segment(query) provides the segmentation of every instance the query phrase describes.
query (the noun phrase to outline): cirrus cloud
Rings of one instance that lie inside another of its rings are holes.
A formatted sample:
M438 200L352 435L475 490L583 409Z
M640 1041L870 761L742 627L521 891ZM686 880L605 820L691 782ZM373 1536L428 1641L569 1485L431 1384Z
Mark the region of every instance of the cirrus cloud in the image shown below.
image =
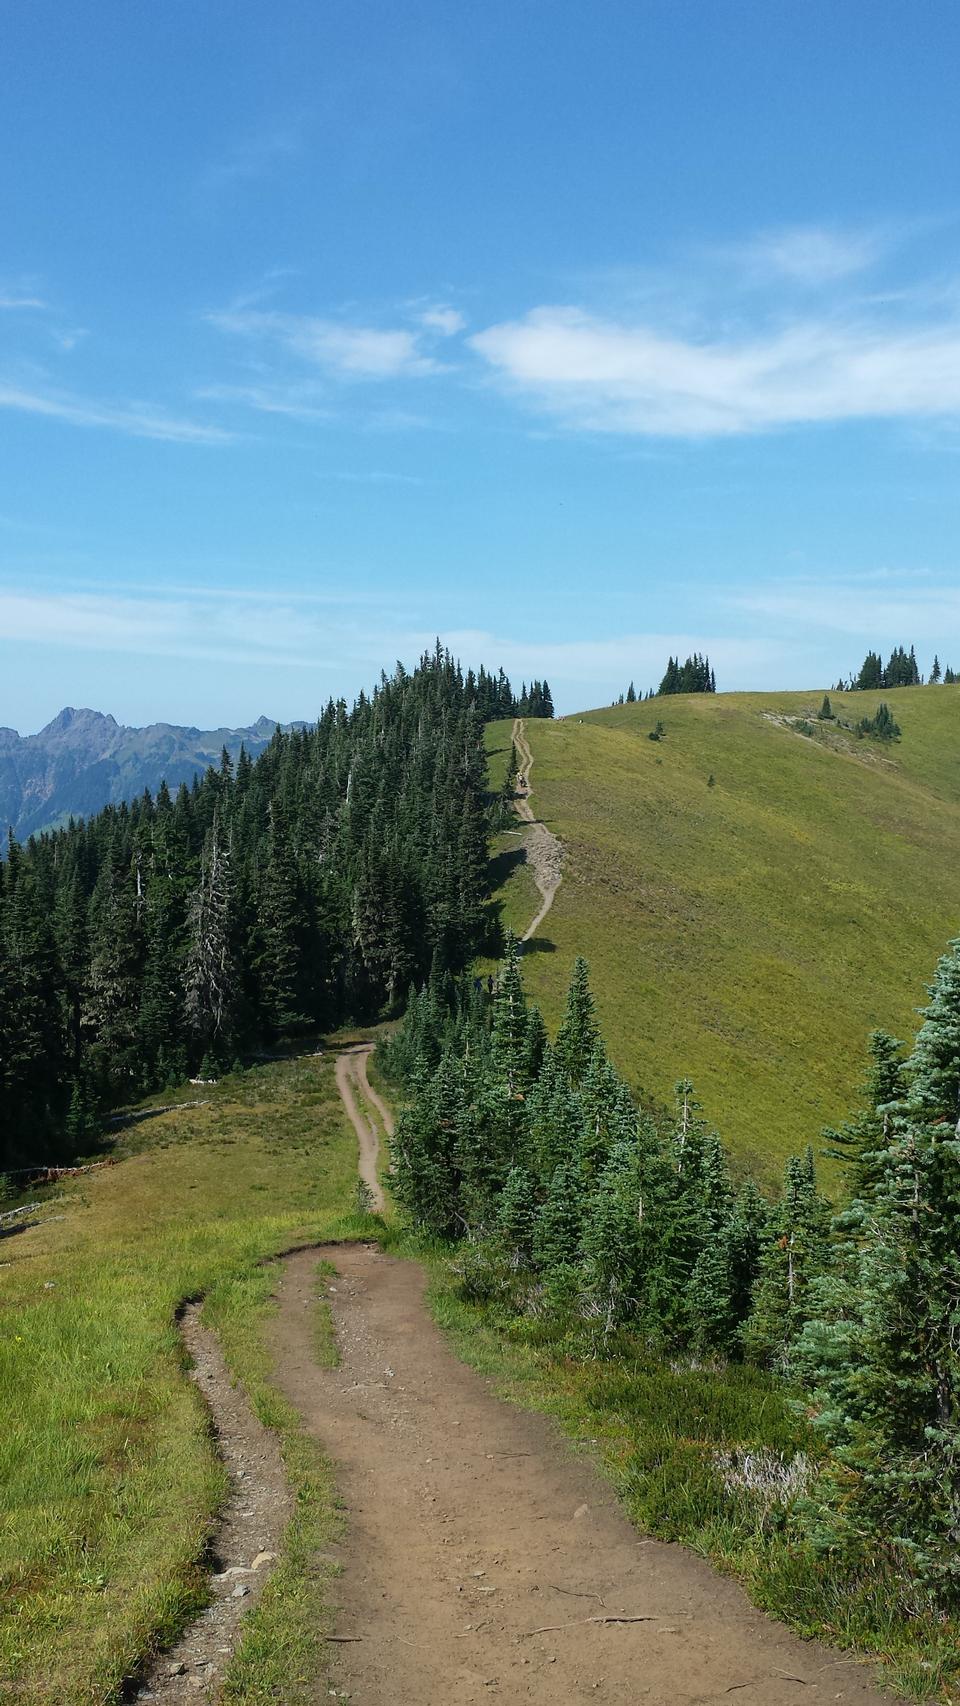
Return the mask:
M960 322L888 325L855 320L807 319L749 337L718 337L698 341L667 334L650 325L623 323L568 306L545 306L477 333L467 341L501 384L562 424L587 430L690 438L754 433L784 427L846 420L960 416Z
M258 310L228 310L210 314L207 321L225 333L275 344L337 378L379 380L423 375L438 371L438 364L421 350L417 332L406 328L380 328L346 323L317 316Z
M151 405L140 403L106 403L66 393L38 391L0 381L0 408L52 419L78 426L112 430L131 437L192 444L215 445L231 442L236 435L224 429L173 415Z

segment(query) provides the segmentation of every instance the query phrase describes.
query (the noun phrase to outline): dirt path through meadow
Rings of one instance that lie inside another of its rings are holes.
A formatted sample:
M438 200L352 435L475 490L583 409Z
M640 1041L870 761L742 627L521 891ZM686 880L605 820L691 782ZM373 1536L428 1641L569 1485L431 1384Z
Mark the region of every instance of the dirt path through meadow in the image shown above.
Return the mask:
M515 806L518 817L528 827L524 835L524 850L543 903L521 938L522 943L530 942L549 912L562 879L563 847L558 838L535 816L530 801L532 792L530 774L534 761L527 738L523 719L514 719L512 736L518 759Z
M385 1104L369 1084L367 1069L368 1061L375 1044L364 1043L338 1053L335 1066L336 1083L348 1117L357 1135L359 1148L358 1163L359 1176L371 1193L371 1206L376 1213L384 1210L384 1198L378 1175L379 1149L378 1116L388 1139L394 1134L392 1118Z
M890 1706L855 1660L795 1638L751 1607L739 1587L681 1548L643 1539L630 1525L607 1484L547 1420L497 1400L489 1383L456 1359L424 1305L424 1272L416 1265L359 1245L296 1253L286 1263L274 1344L279 1384L333 1459L347 1518L345 1537L336 1551L344 1572L333 1584L337 1608L330 1682L356 1706L467 1706L492 1699L552 1706L584 1700L671 1706L714 1706L735 1694L747 1706ZM337 1369L320 1370L310 1347L315 1268L321 1254L338 1270L327 1284L342 1361Z

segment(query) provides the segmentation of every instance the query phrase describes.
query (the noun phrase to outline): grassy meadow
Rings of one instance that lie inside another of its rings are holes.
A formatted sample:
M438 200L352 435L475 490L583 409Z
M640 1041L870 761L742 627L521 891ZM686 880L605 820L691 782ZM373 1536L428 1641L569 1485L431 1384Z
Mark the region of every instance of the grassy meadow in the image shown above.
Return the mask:
M305 1588L311 1553L336 1520L327 1466L269 1383L263 1332L275 1276L264 1262L290 1245L350 1233L357 1146L335 1090L332 1058L308 1057L257 1068L202 1091L209 1105L168 1113L129 1128L118 1142L119 1162L49 1190L33 1227L0 1240L0 1674L0 1690L32 1706L73 1706L110 1700L143 1655L172 1637L206 1600L201 1558L224 1487L201 1399L185 1376L174 1311L184 1298L206 1294L205 1310L263 1420L278 1428L298 1502L284 1558L262 1599L231 1670L227 1699L240 1705L301 1698L305 1650L315 1650L323 1596Z
M867 1033L877 1025L910 1039L927 982L948 939L960 930L960 687L830 695L836 715L853 723L886 699L903 731L901 741L885 745L815 721L823 692L678 696L525 725L534 757L534 808L566 845L564 882L524 965L526 985L552 1027L558 1021L573 958L581 951L589 961L600 1022L611 1056L634 1088L668 1102L676 1080L687 1073L739 1163L770 1183L785 1157L849 1111L862 1075ZM516 838L502 836L496 849L504 923L523 927L531 915L529 874L515 858ZM509 722L488 729L493 784L500 782L510 745ZM647 738L658 717L666 724L662 741Z

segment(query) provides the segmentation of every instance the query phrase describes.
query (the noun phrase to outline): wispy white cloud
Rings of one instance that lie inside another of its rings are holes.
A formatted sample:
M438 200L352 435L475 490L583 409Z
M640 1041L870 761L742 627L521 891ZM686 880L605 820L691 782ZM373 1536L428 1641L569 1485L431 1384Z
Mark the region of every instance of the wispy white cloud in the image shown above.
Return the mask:
M867 271L877 263L891 242L891 233L879 227L856 229L807 224L764 232L740 245L732 245L719 251L721 256L730 260L761 282L780 279L802 286L815 288L836 283Z
M609 693L624 689L632 677L640 689L658 683L669 655L687 656L695 651L706 652L719 673L746 672L767 662L781 647L762 638L739 638L699 631L647 632L635 631L602 638L585 637L571 641L542 641L534 632L528 636L500 635L488 630L459 629L441 632L442 641L463 658L504 667L511 678L547 677L552 684L562 681L569 691L601 682L609 684Z
M385 380L437 373L440 365L422 350L418 333L408 328L383 328L352 324L317 316L248 309L233 309L209 314L208 321L225 333L274 345L341 380Z
M434 306L424 311L419 315L420 323L426 328L444 337L452 336L463 330L467 323L465 318L459 311L448 306Z
M0 311L10 311L14 312L23 310L46 311L51 307L45 296L41 280L35 275L5 272L0 275Z
M863 650L868 645L884 648L907 642L921 646L960 657L960 586L956 578L948 581L941 576L880 569L867 574L853 575L830 573L799 576L726 595L722 601L732 611L761 618L766 628L775 632L850 636ZM861 660L859 655L848 660L851 666Z
M211 662L251 670L250 680L282 682L289 669L306 685L285 695L290 716L311 713L331 682L374 680L385 659L400 657L410 666L439 637L467 663L504 667L516 681L547 675L562 709L607 702L633 678L639 690L658 683L668 655L708 652L722 689L824 686L858 665L867 647L915 642L924 672L937 651L942 662L960 666L960 587L947 577L876 572L872 587L861 578L827 574L769 581L765 586L701 597L701 627L684 629L582 632L576 639L545 638L534 620L508 632L447 623L434 599L355 592L331 572L329 591L167 585L162 593L129 585L121 591L91 585L38 587L35 581L0 584L0 631L7 646L59 647L71 655L114 653L134 658Z
M178 596L121 595L80 592L38 592L0 588L0 630L8 642L61 646L77 650L261 665L312 667L325 656L329 619L279 595L248 598L226 594L212 598L187 591Z
M217 401L253 409L262 413L289 417L301 420L327 421L333 418L333 412L316 400L319 394L316 386L270 384L212 384L196 388L193 394L199 400Z
M596 431L687 437L743 434L806 423L875 418L951 417L960 414L960 320L892 325L869 319L807 318L752 336L722 336L696 341L662 333L655 326L602 319L575 307L539 307L522 318L490 327L467 340L500 382L518 395L566 425Z
M175 416L146 403L106 403L60 392L46 392L27 389L20 385L0 381L0 408L57 420L76 426L111 430L128 436L174 442L213 445L230 442L235 435L219 427Z
M401 657L410 665L434 644L438 623L425 611L412 612L408 597L392 608L388 602L343 593L310 595L271 590L269 596L249 589L169 589L161 595L130 589L123 593L28 588L0 585L0 631L8 643L66 647L72 652L117 652L133 656L193 659L256 666L280 665L305 671L340 672L347 663L362 676L379 670L385 658ZM527 636L440 625L440 639L467 662L503 666L516 678L547 675L555 687L562 686L568 703L584 703L620 689L632 677L645 686L660 675L667 655L707 648L714 666L726 673L749 673L770 656L770 646L761 639L740 640L691 632L637 633L564 642L545 641L533 630Z

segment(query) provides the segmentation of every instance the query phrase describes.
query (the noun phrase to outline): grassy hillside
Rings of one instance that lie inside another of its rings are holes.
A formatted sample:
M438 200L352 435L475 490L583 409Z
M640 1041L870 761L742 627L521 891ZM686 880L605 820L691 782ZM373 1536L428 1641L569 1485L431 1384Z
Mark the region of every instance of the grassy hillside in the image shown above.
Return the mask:
M298 1503L287 1558L256 1613L257 1621L235 1662L230 1701L296 1700L312 1633L297 1575L299 1551L315 1547L333 1518L331 1489L318 1451L311 1456L290 1411L266 1384L267 1364L259 1331L275 1279L263 1260L292 1245L343 1231L356 1179L356 1143L336 1092L331 1058L307 1058L234 1075L206 1091L208 1105L165 1114L131 1129L116 1165L70 1180L51 1192L27 1229L0 1240L3 1277L0 1330L0 1672L18 1699L36 1706L70 1706L111 1698L140 1655L171 1636L205 1601L205 1578L196 1565L221 1497L223 1480L198 1392L186 1379L173 1313L184 1298L202 1294L234 1371L242 1376L262 1419L279 1428ZM323 1612L315 1580L308 1595L314 1619Z
M534 757L534 807L567 846L565 877L552 910L524 965L529 989L555 1024L574 955L582 951L590 961L599 1014L613 1057L631 1083L666 1101L678 1076L690 1073L708 1113L741 1161L772 1178L786 1156L848 1110L862 1074L866 1035L877 1025L909 1038L936 959L960 922L960 687L831 696L835 713L853 723L886 699L903 731L901 742L885 746L815 721L823 692L675 697L526 725ZM505 837L499 869L504 920L515 926L530 920L530 884ZM495 777L509 746L510 724L500 722L488 731ZM658 716L665 724L665 739L647 738Z

